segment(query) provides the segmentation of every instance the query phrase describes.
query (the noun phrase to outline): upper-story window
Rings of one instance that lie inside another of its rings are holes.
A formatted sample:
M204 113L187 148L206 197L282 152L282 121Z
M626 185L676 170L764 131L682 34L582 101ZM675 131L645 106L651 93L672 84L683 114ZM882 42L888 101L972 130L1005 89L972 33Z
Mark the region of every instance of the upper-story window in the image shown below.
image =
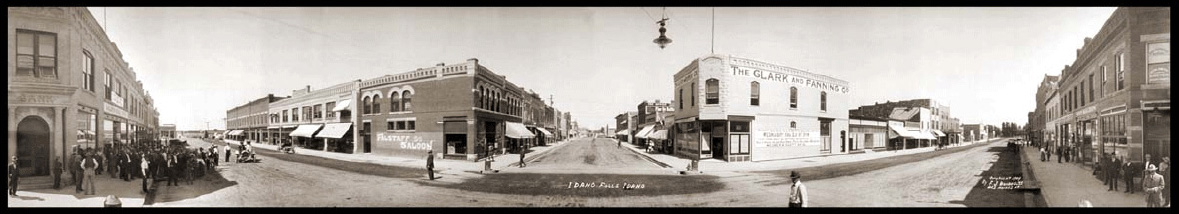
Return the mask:
M93 88L94 80L94 76L93 72L94 66L93 56L87 51L83 50L83 63L82 67L83 75L82 80L83 78L83 89L89 91L94 92L94 86Z
M380 103L380 97L382 97L378 94L373 96L373 99L371 103L372 105L372 109L370 113L375 114L377 114L381 112Z
M104 75L105 99L108 101L112 101L113 96L112 95L113 92L112 87L113 79L111 75L109 70L104 71Z
M321 119L323 118L322 111L322 105L318 104L317 104L313 106L313 114L315 119Z
M292 122L296 122L300 121L299 118L299 109L300 108L296 107L290 110L292 114Z
M757 106L759 105L760 93L760 88L759 83L755 81L756 82L751 82L751 93L750 91L751 96L750 101L750 105Z
M310 106L304 106L302 107L303 113L302 113L304 120L305 121L311 121L313 116L312 114L312 110Z
M684 101L683 99L684 93L682 88L680 88L678 94L678 107L681 109L683 109L683 105Z
M822 93L821 91L821 106L820 110L822 111L826 111L827 109L827 94L824 90Z
M403 106L402 110L405 111L412 111L412 107L411 102L412 93L408 90L404 90L402 94L402 104Z
M1089 95L1089 102L1093 102L1095 98L1094 89L1093 84L1094 74L1090 74L1088 79L1089 87L1089 91L1088 89Z
M1101 82L1100 87L1101 85L1100 94L1103 96L1107 95L1106 94L1106 88L1108 72L1106 68L1106 66L1102 65L1101 67L1100 65L1101 78Z
M790 124L790 128L797 128L797 125L795 121L791 121Z
M1116 77L1117 85L1116 89L1121 91L1124 87L1125 78L1124 80L1125 67L1124 53L1116 53L1114 62L1115 60Z
M370 107L372 100L371 102L370 97L367 97L367 96L363 98L363 103L361 106L362 110L362 114L369 114L370 112Z
M284 122L284 123L289 121L288 118L288 110L283 110L282 113L282 122Z
M798 89L795 87L791 87L790 90L790 108L793 109L797 109L798 105Z
M56 34L52 33L24 30L17 30L16 41L17 50L16 53L16 76L28 76L38 78L57 78L56 48L57 42Z
M390 112L395 112L400 111L400 106L401 108L400 101L400 92L394 91L391 93L390 100Z
M719 80L715 79L707 79L706 82L706 104L719 104Z
M330 119L333 118L335 118L335 111L333 111L335 107L335 102L329 102L325 104L326 115L325 116Z
M696 102L696 97L695 93L698 89L696 84L694 81L691 85L690 95L691 99L691 106L695 106Z

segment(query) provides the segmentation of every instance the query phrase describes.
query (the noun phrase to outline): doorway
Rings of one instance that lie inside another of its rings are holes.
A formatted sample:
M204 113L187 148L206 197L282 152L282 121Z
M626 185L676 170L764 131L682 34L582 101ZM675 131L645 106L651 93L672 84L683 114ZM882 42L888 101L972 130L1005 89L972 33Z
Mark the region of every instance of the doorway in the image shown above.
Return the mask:
M25 118L18 124L17 133L17 143L16 147L18 160L17 164L21 177L49 175L49 165L50 143L51 145L49 126L46 121L39 118L30 116Z
M361 133L363 140L363 152L366 153L371 153L372 149L371 142L371 124L368 122L363 122L362 127Z

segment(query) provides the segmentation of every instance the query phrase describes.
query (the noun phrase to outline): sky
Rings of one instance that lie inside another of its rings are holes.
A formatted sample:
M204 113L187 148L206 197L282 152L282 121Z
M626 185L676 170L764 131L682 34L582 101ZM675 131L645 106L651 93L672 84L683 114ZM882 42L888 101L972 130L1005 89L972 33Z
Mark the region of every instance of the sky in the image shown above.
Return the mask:
M535 91L559 110L568 112L584 128L613 127L615 115L632 110L643 100L668 102L673 96L673 75L695 59L714 52L802 69L848 81L852 90L848 108L888 101L931 98L950 105L952 115L965 124L1014 122L1023 125L1035 103L1034 93L1044 75L1058 75L1063 67L1073 63L1085 37L1093 37L1116 8L1090 7L953 7L792 8L772 7L711 8L707 7L499 8L218 8L214 7L176 8L91 7L90 11L108 32L155 101L161 124L176 124L179 130L224 129L225 111L269 94L288 96L293 90L308 86L315 90L348 81L406 72L440 63L455 64L472 58L521 87ZM651 41L659 35L656 19L669 17L666 35L674 41L663 50Z

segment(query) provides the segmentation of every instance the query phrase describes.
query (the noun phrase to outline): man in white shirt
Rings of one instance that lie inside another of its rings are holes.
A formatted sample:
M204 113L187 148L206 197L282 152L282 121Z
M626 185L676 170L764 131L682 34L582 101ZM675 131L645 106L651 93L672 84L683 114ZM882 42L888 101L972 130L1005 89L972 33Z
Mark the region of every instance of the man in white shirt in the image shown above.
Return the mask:
M789 200L789 207L793 208L796 207L808 207L807 202L810 200L807 196L807 190L805 185L801 183L801 177L799 173L795 171L792 171L791 174L792 183Z

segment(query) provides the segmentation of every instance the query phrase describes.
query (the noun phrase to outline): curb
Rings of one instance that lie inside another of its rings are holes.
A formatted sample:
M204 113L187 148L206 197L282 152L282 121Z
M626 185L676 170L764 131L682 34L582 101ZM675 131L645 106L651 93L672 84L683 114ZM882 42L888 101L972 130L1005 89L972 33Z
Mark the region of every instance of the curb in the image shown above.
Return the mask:
M1025 150L1029 146L1022 146L1017 149L1019 160L1019 167L1023 176L1023 182L1020 188L1024 191L1024 207L1040 207L1036 202L1037 195L1040 195L1041 188L1030 165L1029 159Z
M626 147L628 151L630 151L636 154L637 154L646 160L659 166L663 168L673 169L676 168L666 163L659 161L658 160L651 157L650 156L650 155L643 152L639 152L638 149L633 147L633 146L637 146L628 142L626 144L631 145ZM612 139L612 140L617 141L616 139Z

